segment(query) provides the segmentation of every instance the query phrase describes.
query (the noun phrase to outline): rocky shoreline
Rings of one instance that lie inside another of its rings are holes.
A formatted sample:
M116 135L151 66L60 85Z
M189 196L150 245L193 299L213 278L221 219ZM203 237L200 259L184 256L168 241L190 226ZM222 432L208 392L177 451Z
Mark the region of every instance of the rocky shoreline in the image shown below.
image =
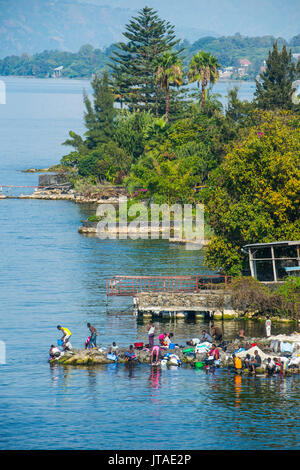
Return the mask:
M66 190L62 189L38 189L33 193L29 195L21 195L17 197L20 199L30 199L53 200L66 200L77 203L83 203L106 204L104 203L118 204L120 197L127 196L127 191L123 188L108 188L100 192L91 193L87 194L83 194L73 189Z
M95 348L91 350L82 349L64 353L64 355L56 359L49 361L52 364L60 364L64 366L100 366L114 363L125 364L151 364L151 353L149 349L145 348L141 350L135 349L136 359L129 361L125 354L127 350L126 348L119 348L117 361L107 358L108 350ZM285 357L279 353L274 353L274 350L270 347L272 338L247 338L244 340L237 339L230 341L226 341L222 344L217 346L220 353L220 363L218 367L228 370L234 370L234 365L233 352L242 359L248 351L252 356L255 348L261 356L262 362L261 367L256 369L256 375L265 374L267 358ZM162 355L170 355L175 354L179 359L182 366L193 368L198 368L198 365L204 363L206 356L206 352L196 352L196 348L189 346L178 345L173 349L162 350ZM286 369L285 375L291 375L295 373L300 373L300 364L294 364ZM299 344L297 341L293 358L294 359L300 356L300 334L299 336ZM247 375L251 373L248 369L243 369L242 373ZM172 363L167 362L166 367L172 366Z

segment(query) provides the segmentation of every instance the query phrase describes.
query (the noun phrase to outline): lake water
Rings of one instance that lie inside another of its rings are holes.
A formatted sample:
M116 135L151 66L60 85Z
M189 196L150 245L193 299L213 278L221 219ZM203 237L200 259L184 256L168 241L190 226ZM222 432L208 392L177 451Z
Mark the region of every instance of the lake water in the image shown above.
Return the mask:
M6 364L0 364L0 449L299 449L299 378L238 378L219 370L213 375L185 368L152 372L147 365L138 365L132 368L114 364L97 368L65 368L47 364L49 346L58 339L57 323L71 328L73 347L81 347L87 335L86 321L98 327L100 344L107 346L114 340L122 347L147 338L146 325L131 314L131 299L110 299L106 309L105 280L115 274L183 274L208 272L202 265L202 253L170 245L165 241L113 241L81 236L77 231L81 221L94 210L86 205L76 205L71 202L5 199L0 201L1 260L0 297L0 339L6 343ZM88 81L38 80L5 78L7 89L7 105L0 105L0 131L1 147L0 184L37 185L37 175L20 173L21 168L45 167L57 162L65 150L60 144L65 140L69 129L82 133L82 87L88 88ZM182 345L190 337L198 336L204 323L178 320L159 324L159 331L173 331L177 342ZM242 323L229 321L221 325L227 338L233 337ZM248 334L264 334L262 323L248 322L245 326ZM277 324L272 332L292 331L294 327ZM245 96L251 97L253 83L243 83ZM224 82L219 89L226 92Z

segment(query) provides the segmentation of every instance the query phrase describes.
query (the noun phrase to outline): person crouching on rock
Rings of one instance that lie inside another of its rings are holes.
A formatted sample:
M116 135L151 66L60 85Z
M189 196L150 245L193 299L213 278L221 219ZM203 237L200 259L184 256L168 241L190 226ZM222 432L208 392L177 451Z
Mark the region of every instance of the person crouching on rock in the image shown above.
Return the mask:
M222 332L221 328L217 327L218 326L213 326L212 329L212 336L215 341L222 341Z
M251 362L251 370L254 374L256 370L256 368L261 368L261 357L259 355L257 350L255 350L254 353L254 357L252 361Z
M151 365L157 366L160 362L161 356L161 351L159 346L155 346L152 348L151 357Z
M198 338L193 338L185 343L190 346L195 346L200 343L200 339Z
M128 361L135 360L136 358L135 352L133 346L134 345L130 345L129 347L129 351L127 353L127 350L124 354L127 360Z
M274 361L270 358L267 359L266 369L267 375L271 376L272 375L274 374L276 370L276 366Z
M57 359L59 356L60 358L61 352L56 346L52 344L49 351L49 360Z
M207 332L205 331L207 330L203 330L202 333L202 337L200 339L201 344L203 342L208 342L212 343L213 341L213 339L211 335Z
M216 344L213 344L211 350L209 351L209 355L212 356L213 356L214 360L217 361L220 359L220 354L219 350L216 346Z
M234 354L233 355L235 371L237 374L241 374L242 372L242 362L240 358Z
M69 340L72 334L68 328L58 325L57 328L59 330L63 332L63 335L61 339L63 343L62 345L62 349L64 350L66 349L70 349L70 345L66 344L69 343Z
M250 354L246 354L246 357L245 357L243 362L244 368L250 370L251 366L251 358Z

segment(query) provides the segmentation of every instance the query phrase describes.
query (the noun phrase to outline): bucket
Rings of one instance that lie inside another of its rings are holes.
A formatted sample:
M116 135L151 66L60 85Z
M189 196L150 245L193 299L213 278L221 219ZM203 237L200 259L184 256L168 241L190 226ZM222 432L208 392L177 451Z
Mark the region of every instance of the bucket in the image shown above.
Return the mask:
M175 349L175 343L170 343L169 345L169 349Z
M198 368L196 369L201 368L204 366L204 363L202 362L195 362L195 368Z
M60 339L57 340L57 345L60 346L62 346L63 345L63 341Z
M143 349L143 342L137 342L139 343L134 343L134 348L139 350Z

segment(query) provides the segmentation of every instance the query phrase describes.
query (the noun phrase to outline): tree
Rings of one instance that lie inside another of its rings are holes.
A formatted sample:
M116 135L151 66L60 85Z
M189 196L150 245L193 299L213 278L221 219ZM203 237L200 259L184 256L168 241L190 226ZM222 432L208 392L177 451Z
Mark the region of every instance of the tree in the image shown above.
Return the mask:
M169 112L170 90L170 85L174 85L178 86L183 83L183 68L182 63L177 54L173 52L166 52L157 59L156 66L156 72L155 74L157 83L160 83L161 88L165 90L165 100L166 104L165 108L166 120L168 123L169 119Z
M175 38L174 27L169 23L159 18L156 11L148 7L146 7L138 12L138 16L131 19L123 34L128 41L116 44L111 56L111 61L112 76L116 83L117 93L129 107L129 109L137 109L143 108L147 110L153 110L157 103L157 95L158 91L155 83L154 70L155 62L158 56L171 49L180 41ZM175 53L179 54L180 50Z
M266 63L266 70L260 75L260 79L256 81L255 101L258 107L264 110L284 109L288 110L293 108L292 95L295 90L293 87L293 83L300 75L300 63L296 66L292 59L291 49L288 53L286 46L283 46L281 51L278 50L277 42L274 42L272 51L270 51Z
M192 58L189 64L188 71L188 78L190 83L197 82L197 86L199 87L200 81L202 86L202 96L201 100L203 109L205 105L205 91L208 83L215 83L218 78L218 69L220 65L215 57L208 52L200 51L195 54Z
M300 136L299 132L300 118L287 112L276 113L259 111L256 121L261 123L248 130L247 135L235 144L225 157L223 162L210 176L207 187L204 192L204 200L210 223L216 235L208 247L206 261L209 267L221 269L229 274L239 274L242 270L246 259L241 250L243 245L251 243L300 239L299 204L300 180L299 162L300 158Z
M112 91L109 86L108 75L107 71L104 71L102 77L95 76L91 83L93 90L93 105L86 93L84 96L84 102L86 107L86 111L84 117L85 123L87 130L85 134L86 138L85 144L90 150L96 147L100 144L107 143L108 141L113 139L114 129L114 120L116 115L116 111L114 107L114 96Z

